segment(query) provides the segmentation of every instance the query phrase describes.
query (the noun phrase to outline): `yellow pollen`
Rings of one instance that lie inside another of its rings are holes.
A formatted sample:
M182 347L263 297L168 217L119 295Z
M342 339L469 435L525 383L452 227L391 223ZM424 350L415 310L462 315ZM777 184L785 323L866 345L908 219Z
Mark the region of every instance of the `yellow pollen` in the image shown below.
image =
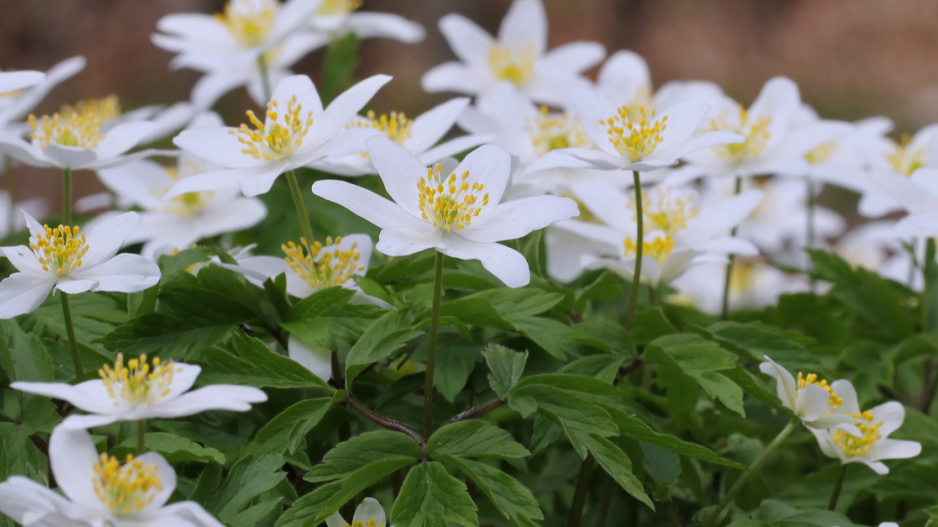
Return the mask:
M805 376L799 371L797 381L799 389L812 384L818 385L829 393L830 397L828 402L830 410L833 410L837 408L843 403L843 399L836 394L827 381L823 379L818 382L818 377L815 373L810 373Z
M144 507L152 503L158 493L165 490L157 473L157 464L145 464L129 455L122 465L117 459L103 452L94 463L93 489L100 501L104 504L117 516L129 515L138 512Z
M731 271L731 283L730 287L732 292L747 293L751 291L755 286L757 277L756 265L753 261L739 259L737 256Z
M277 4L276 0L230 0L226 5L223 13L216 13L215 18L227 27L233 38L246 47L255 47L264 42L275 23Z
M833 434L833 441L841 450L845 454L850 457L859 456L863 456L875 449L877 441L881 440L880 428L883 421L873 422L874 417L871 411L853 413L851 416L864 422L854 424L860 429L862 435L858 437L847 433L841 430L835 430Z
M902 135L901 142L892 141L893 151L886 155L886 158L892 168L896 173L909 176L918 169L924 167L926 163L925 159L926 153L925 148L921 147L914 149L911 147L912 139L908 133Z
M532 79L534 68L534 63L538 53L532 43L515 50L509 47L494 44L489 47L489 64L496 78L508 81L519 87L525 86Z
M553 150L564 148L579 147L594 147L593 143L585 133L577 117L566 113L550 114L546 106L541 106L539 113L525 124L525 130L529 135L538 154L543 155Z
M643 256L647 256L656 260L659 264L663 264L668 258L675 247L675 243L669 235L662 236L656 237L652 239L644 239L642 243ZM624 242L623 256L627 258L632 258L637 256L637 245L631 237L627 237Z
M472 218L478 216L489 203L489 192L484 192L484 185L477 182L468 183L469 171L464 172L459 178L454 171L448 178L443 178L440 172L441 167L438 163L435 167L428 167L427 174L418 181L419 202L422 218L438 228L450 233L453 229L461 230L470 225Z
M352 12L360 8L362 4L362 0L324 0L318 10L316 15L325 16L341 14Z
M98 372L115 406L121 406L121 400L134 406L147 405L169 394L175 369L172 361L162 362L156 356L148 363L146 354L142 354L136 359L130 359L125 366L122 353L118 353L114 368L104 365Z
M658 145L662 140L662 133L666 130L667 116L655 121L655 111L652 110L651 115L647 117L645 108L641 107L638 112L640 116L636 119L630 118L630 110L628 106L621 106L615 115L604 120L600 120L600 124L606 126L608 136L615 149L624 157L630 157L634 162L653 153Z
M759 156L767 147L770 136L769 128L772 118L768 116L762 116L754 119L745 108L737 104L738 120L737 124L731 124L722 118L711 119L709 127L713 130L720 130L733 132L745 136L745 141L741 143L720 145L712 147L716 153L725 159L738 163Z
M272 100L267 105L266 116L268 121L266 125L257 118L253 111L247 110L246 114L255 128L251 131L246 124L241 124L240 129L228 131L232 134L238 136L238 141L246 147L240 151L257 159L263 159L268 161L285 159L302 145L303 139L313 122L312 111L302 114L302 105L298 104L295 94L288 103L286 111L281 116L277 100Z
M830 142L822 144L805 154L805 158L810 164L815 165L826 163L831 157L838 147L838 143L834 142Z
M54 228L44 225L44 232L40 235L34 235L30 240L29 246L37 257L44 271L53 271L59 275L64 275L82 265L82 259L88 250L85 234L80 232L80 228L76 226L70 227L60 225Z
M92 99L78 102L75 106L62 106L59 112L49 116L42 116L41 120L30 114L28 118L28 122L33 131L30 137L44 149L52 144L90 149L94 149L105 136L100 133L100 129L105 122L120 115L120 107L117 97L113 95L99 100Z
M393 111L388 114L383 114L377 117L374 111L369 110L367 113L367 119L355 119L347 125L347 128L358 127L373 128L384 133L389 139L402 146L411 136L411 127L413 121L407 118L403 112L399 112Z
M190 218L198 215L209 205L215 193L211 191L204 191L202 192L191 192L180 195L173 198L163 207L165 211L184 217ZM176 167L165 167L166 172L170 179L174 182L194 174L186 174L180 175Z
M281 247L286 255L285 259L294 273L309 284L313 289L317 289L334 286L341 286L350 280L355 273L365 269L364 264L359 263L361 255L357 248L357 244L352 244L348 251L338 248L342 241L341 236L334 239L327 237L325 246L316 240L311 246L305 238L301 238L299 246L291 241Z
M657 187L657 202L653 203L647 193L642 192L644 220L647 230L660 230L672 236L686 228L688 221L696 217L699 213L699 207L693 206L690 198L675 196L666 187ZM635 207L630 204L630 209Z

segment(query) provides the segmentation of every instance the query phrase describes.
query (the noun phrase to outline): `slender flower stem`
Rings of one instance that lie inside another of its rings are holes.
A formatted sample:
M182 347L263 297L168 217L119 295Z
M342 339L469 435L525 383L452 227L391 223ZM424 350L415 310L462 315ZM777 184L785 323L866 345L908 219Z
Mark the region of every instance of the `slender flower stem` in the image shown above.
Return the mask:
M15 174L14 174L12 157L4 154L3 160L5 183L6 189L10 198L10 205L8 221L8 227L10 232L14 231L14 226L16 218L16 209L15 205L17 200Z
M60 295L67 336L76 373L77 382L84 382L84 377L83 370L79 354L78 346L74 331L67 293L60 291L57 293Z
M627 315L625 324L626 330L631 330L635 315L638 292L641 282L641 273L643 254L643 206L641 185L638 171L633 171L633 183L635 195L637 228L636 257L631 288Z
M582 514L587 495L589 489L589 485L595 463L593 456L589 454L582 464L572 502L567 524L568 527L580 527L582 518Z
M406 434L412 438L420 445L424 445L424 439L418 431L407 425L380 415L370 409L350 393L346 393L346 402L366 417L382 427Z
M443 283L442 285L444 255L437 251L435 263L433 295L430 319L429 334L426 363L424 395L424 436L429 437L432 431L433 419L433 406L435 358Z
M845 479L847 464L842 464L838 472L837 478L834 485L827 510L835 510L842 488Z
M721 320L728 320L729 310L729 298L731 286L732 272L733 264L734 266L735 255L731 254L728 257L728 263L726 268L724 288L722 301ZM740 195L742 188L742 177L736 177L735 184L734 195ZM737 233L737 227L734 227L731 231L731 236L735 237Z
M63 172L63 224L67 226L72 226L72 174L70 168L65 168Z
M807 186L807 195L806 248L813 249L815 242L815 223L816 197L814 191L813 181L810 177L806 178ZM810 283L810 289L812 293L815 292L816 281L813 274L811 274Z
M704 527L711 527L718 518L720 514L728 504L743 487L748 479L765 460L771 452L775 450L799 424L800 420L792 420L786 426L776 437L763 451L741 477L736 481L710 516L703 524Z
M443 426L461 421L477 418L500 406L506 404L506 401L501 399L496 398L485 403L460 413L447 420Z
M314 243L313 233L307 212L303 200L299 185L294 171L290 170L286 174L290 189L300 222L306 242L310 244Z
M147 427L147 423L146 419L141 419L137 421L136 442L136 456L142 455L145 451L145 436Z
M268 67L266 57L266 55L262 53L257 57L257 64L260 74L263 92L266 101L270 101L272 94L269 78Z

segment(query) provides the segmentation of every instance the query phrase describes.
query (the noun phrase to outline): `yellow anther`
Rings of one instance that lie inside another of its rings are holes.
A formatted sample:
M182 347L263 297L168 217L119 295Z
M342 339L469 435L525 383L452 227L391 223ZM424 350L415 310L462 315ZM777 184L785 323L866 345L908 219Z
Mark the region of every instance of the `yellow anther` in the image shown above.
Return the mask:
M826 163L831 157L838 147L838 143L834 142L830 142L821 144L805 154L805 158L810 164L815 165Z
M496 78L508 81L519 87L526 86L533 76L534 64L537 54L534 44L529 44L517 49L494 44L489 47L489 64Z
M663 264L668 258L675 247L675 243L669 235L668 234L650 239L643 239L642 246L643 256L647 256L656 260L659 264ZM627 258L633 258L637 256L637 245L631 237L627 237L624 241L623 256Z
M214 196L214 192L210 191L203 191L201 192L190 192L175 197L171 200L163 205L162 210L181 216L189 218L199 215L209 204ZM183 178L203 171L192 172L187 170L185 174L180 175L176 167L164 167L169 178L174 182L178 181ZM169 189L167 188L160 194L160 198Z
M900 142L892 141L892 151L886 155L886 158L892 168L896 173L909 176L918 169L926 166L926 151L924 147L921 147L913 149L911 145L912 139L908 133L902 135Z
M254 47L264 42L275 23L277 4L276 0L231 0L226 4L224 12L215 14L216 19L227 27L233 38L246 47Z
M455 184L457 177L454 172L448 179L443 177L440 172L441 167L438 163L435 167L428 167L427 174L418 181L419 206L422 217L436 227L449 232L454 229L461 230L470 224L473 217L477 217L483 208L489 204L489 193L482 194L485 186L477 182L467 185L468 170L458 178L462 182L457 188Z
M360 8L362 4L362 0L324 0L317 11L317 15L324 16L334 15L348 13L356 10Z
M800 371L797 380L798 388L804 388L809 385L814 384L826 390L830 395L828 403L830 410L834 410L843 404L843 399L837 395L825 379L818 380L818 374L810 373L805 376Z
M291 241L281 247L286 255L285 259L294 273L307 283L314 289L343 285L350 280L355 273L365 269L364 263L360 263L361 255L357 248L357 244L352 244L349 249L343 250L339 248L343 238L337 237L334 241L331 237L327 237L325 246L317 241L310 245L305 238L301 238L299 245Z
M124 402L134 406L141 405L148 405L160 398L168 395L175 369L172 361L162 362L157 358L152 359L152 363L148 362L146 354L142 354L136 359L130 359L125 366L122 353L118 353L114 368L104 365L98 372L115 406L120 406Z
M313 122L312 110L302 114L302 108L294 94L288 103L286 111L281 115L278 108L278 103L275 99L268 103L266 112L267 124L260 121L250 109L246 114L254 127L253 131L245 124L241 124L240 128L228 132L238 136L238 141L246 147L241 151L255 158L269 161L283 159L291 154L302 145L303 139Z
M123 516L138 512L144 507L152 503L158 493L165 490L157 473L157 464L145 464L129 455L122 465L116 458L104 453L94 463L93 489L99 500L107 506L115 516Z
M74 106L62 106L59 112L49 116L42 116L41 120L30 114L28 118L28 122L33 131L31 137L44 149L52 144L90 149L94 149L105 136L100 133L100 129L105 122L120 115L120 107L117 97L113 95L99 100L93 99L79 102Z
M69 271L79 268L82 264L82 259L88 250L85 234L80 232L79 227L68 227L60 225L54 229L45 224L43 234L31 236L29 245L45 271L53 271L59 275L66 275Z
M757 118L753 118L746 109L737 104L738 120L734 123L728 123L723 117L710 120L710 129L715 130L729 131L745 136L745 142L721 145L713 147L715 152L722 157L733 162L740 162L757 157L764 151L768 144L770 137L769 127L772 120L771 116L761 116Z
M649 230L659 230L673 236L687 227L688 221L696 217L700 212L699 207L692 205L692 199L678 195L671 191L669 187L657 187L657 201L653 202L647 193L642 190L643 212L645 228ZM634 205L630 203L629 207L634 210Z
M874 417L871 411L855 412L851 417L853 417L861 422L855 424L862 434L858 437L840 430L835 430L833 434L833 441L841 450L845 454L850 457L859 456L863 456L875 449L877 441L881 439L880 429L882 421L874 422Z
M624 157L629 157L634 161L644 158L652 154L662 139L662 133L666 130L667 116L656 121L654 109L648 116L644 107L638 108L638 118L631 117L632 110L627 106L621 106L614 115L599 122L607 128L608 137L615 149Z
M525 125L525 130L529 135L538 155L544 155L550 151L563 148L581 147L591 148L595 145L585 133L580 122L577 117L566 113L550 114L546 106L541 106L539 114L529 120Z
M402 146L411 136L411 127L413 121L407 118L404 113L393 111L388 114L383 114L377 117L374 111L369 110L367 113L367 119L355 119L347 125L347 128L360 127L373 128L384 133L389 139Z

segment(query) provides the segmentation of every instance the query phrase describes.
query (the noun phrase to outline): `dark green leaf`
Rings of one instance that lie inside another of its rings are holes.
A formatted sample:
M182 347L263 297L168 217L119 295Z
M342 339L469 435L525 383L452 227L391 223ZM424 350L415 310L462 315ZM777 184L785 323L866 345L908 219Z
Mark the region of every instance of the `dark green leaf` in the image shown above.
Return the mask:
M625 453L609 440L595 434L590 434L584 437L585 445L600 465L626 492L640 501L653 510L655 509L651 500L645 492L640 480L632 474L632 464L630 459Z
M391 515L397 527L445 527L454 523L468 527L476 527L478 523L475 505L464 484L449 474L441 463L429 462L414 466L407 475L391 511Z
M568 338L573 342L616 354L628 358L634 358L636 354L635 346L632 342L627 331L621 325L609 322L597 321L587 321L572 326L569 333Z
M333 403L333 398L326 397L301 401L289 407L269 421L265 426L258 431L253 441L244 451L247 455L258 455L266 453L273 453L282 454L286 452L293 453L302 443L304 437L312 428L316 426Z
M434 432L427 443L427 454L431 456L443 456L511 459L527 457L530 453L507 432L488 422L479 420L468 420L447 425Z
M525 527L531 525L532 520L543 520L543 513L530 490L519 482L501 470L481 462L460 458L450 458L449 462L461 472L471 479L475 485L479 487L502 514L517 527Z
M520 379L528 356L527 352L518 352L497 344L489 344L483 352L485 359L490 371L488 378L491 386L500 399L506 399L510 390L515 386Z

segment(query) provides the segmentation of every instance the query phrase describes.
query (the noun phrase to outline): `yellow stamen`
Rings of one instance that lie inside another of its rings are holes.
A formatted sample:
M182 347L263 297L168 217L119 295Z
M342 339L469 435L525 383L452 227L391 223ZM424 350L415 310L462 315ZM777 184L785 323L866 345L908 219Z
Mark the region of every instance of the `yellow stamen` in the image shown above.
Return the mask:
M675 243L669 235L665 234L651 239L643 239L642 245L643 255L655 259L659 264L663 264L668 258L675 247ZM624 241L623 257L628 258L633 258L637 256L637 245L631 237L627 237Z
M771 116L761 116L755 119L742 105L737 105L738 118L736 122L731 124L721 117L710 120L710 126L711 130L720 130L733 132L745 136L745 141L740 143L713 146L714 151L723 158L737 163L757 157L764 151L768 144L770 137L769 127L772 120Z
M204 191L200 192L190 192L175 197L163 206L163 210L181 216L189 218L197 216L204 211L214 197L214 192L210 191ZM186 170L181 176L176 167L165 167L166 172L170 179L174 182L198 173Z
M428 167L427 174L418 181L419 205L423 219L431 222L433 226L451 233L452 229L461 230L470 225L472 218L478 216L483 208L489 204L489 192L484 192L484 185L477 182L468 183L469 172L467 171L457 178L455 171L446 179L440 173L441 167L438 163L435 167Z
M165 490L157 473L157 464L145 464L129 455L122 465L117 459L103 452L94 463L93 489L95 493L101 502L107 506L115 516L123 516L138 512L153 501L158 493Z
M236 130L228 130L232 134L238 136L238 141L246 147L241 151L257 159L274 160L280 160L287 157L302 145L303 139L313 122L312 110L302 114L302 108L294 94L288 103L286 111L282 114L282 121L278 120L280 116L278 102L274 99L267 104L266 116L269 121L266 125L257 118L253 111L247 110L246 114L255 128L253 131L244 123Z
M277 4L276 0L231 0L226 4L224 12L215 14L216 19L227 27L233 38L246 47L255 47L264 42L275 23Z
M672 236L685 229L689 220L695 218L699 213L699 207L692 205L692 199L676 195L666 187L657 187L657 202L653 203L650 197L643 190L642 194L643 204L643 212L646 229L651 230L660 230ZM635 207L630 204L630 209Z
M357 248L357 244L352 244L349 249L343 250L339 248L343 238L338 237L333 241L332 237L327 237L325 246L316 240L311 246L305 238L300 239L301 243L298 245L291 241L281 247L286 255L286 260L293 272L315 289L342 285L349 281L355 273L365 270L364 264L360 264L361 255Z
M537 54L536 47L532 44L525 45L519 49L494 44L489 47L489 64L496 78L508 81L519 87L526 86L533 76L534 64Z
M629 157L635 161L651 155L662 140L662 133L666 130L667 116L656 121L654 109L648 117L644 107L639 108L639 118L633 119L630 115L630 110L628 106L621 106L615 115L599 122L606 127L609 138L615 149L624 157Z
M833 441L841 450L845 454L850 457L863 456L875 449L877 441L881 439L880 427L883 421L873 422L874 417L871 411L853 413L852 417L862 422L854 424L860 429L862 435L858 437L847 433L841 430L835 430L833 434Z
M815 165L823 164L829 161L834 152L838 149L838 143L834 142L829 142L822 144L805 154L805 158L810 164Z
M325 16L341 14L352 12L360 8L362 4L362 0L324 0L317 11L317 15L321 16Z
M367 113L367 119L355 119L347 125L347 128L358 127L373 128L384 133L389 139L402 146L411 136L411 127L413 121L407 118L403 112L399 112L393 111L388 114L383 114L377 117L374 111L369 110Z
M125 366L122 353L118 353L116 361L113 368L105 364L98 372L107 389L108 394L114 401L114 406L120 406L123 401L134 406L143 405L148 405L159 399L168 395L172 382L175 369L172 361L162 362L155 356L149 364L146 354L140 355L138 359L130 359Z
M32 114L28 115L28 122L33 131L30 137L44 149L52 144L90 149L94 149L105 136L100 133L100 129L105 122L120 115L120 107L117 97L112 95L103 99L80 101L74 106L62 106L59 112L49 116L42 116L41 121Z
M809 385L814 384L821 387L829 393L830 397L828 402L830 410L834 410L843 404L843 399L837 395L827 381L823 379L819 381L817 374L811 373L805 376L799 371L797 381L799 389L804 388Z
M577 117L566 113L550 114L546 106L541 106L539 114L525 123L525 130L529 135L538 154L543 155L553 150L574 147L594 147L593 143L585 133L580 122Z
M33 250L43 268L44 271L53 271L59 275L64 275L82 265L82 259L88 250L85 233L81 233L79 227L69 227L61 225L54 228L44 225L44 232L40 235L33 235L30 239L29 247Z
M926 151L924 147L921 147L913 149L911 145L912 139L909 134L903 134L900 142L892 141L893 150L885 157L894 171L899 174L909 176L917 170L925 166L926 162Z

